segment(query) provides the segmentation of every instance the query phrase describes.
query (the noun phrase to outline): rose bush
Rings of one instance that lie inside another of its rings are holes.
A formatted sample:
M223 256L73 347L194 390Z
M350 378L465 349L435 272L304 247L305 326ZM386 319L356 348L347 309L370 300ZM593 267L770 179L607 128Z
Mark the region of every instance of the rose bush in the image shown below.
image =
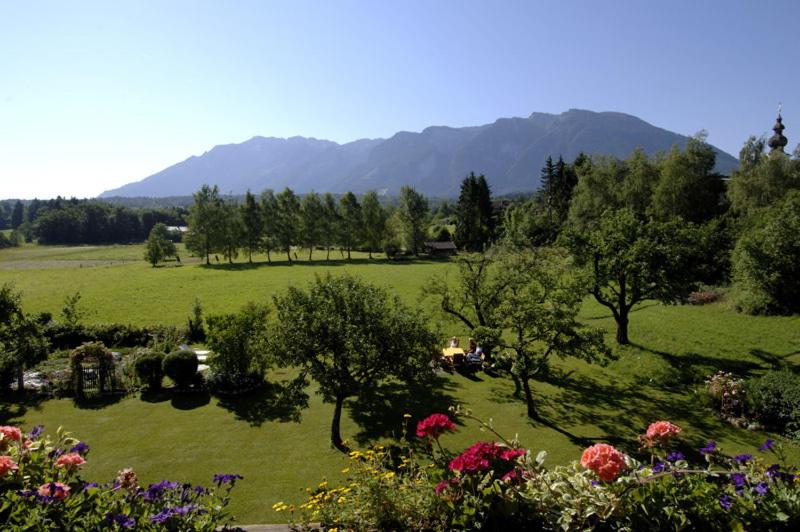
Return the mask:
M146 487L139 485L137 475L130 469L123 469L116 479L101 485L83 480L80 472L87 459L90 447L58 429L53 438L44 434L40 426L25 434L16 427L0 426L0 530L113 530L117 529L195 531L214 531L226 526L232 519L226 510L234 483L242 477L235 475L218 475L213 478L214 486L208 488L184 483L163 481Z

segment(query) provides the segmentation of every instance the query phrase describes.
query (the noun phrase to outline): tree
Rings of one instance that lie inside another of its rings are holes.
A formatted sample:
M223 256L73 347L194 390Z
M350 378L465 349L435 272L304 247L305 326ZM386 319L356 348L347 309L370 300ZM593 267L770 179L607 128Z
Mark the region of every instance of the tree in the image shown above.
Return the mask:
M398 215L401 222L406 246L414 255L418 255L419 251L422 247L427 232L426 223L429 207L427 199L411 187L405 186L401 188Z
M492 207L490 191L484 175L477 177L471 172L462 182L459 198L455 213L456 221L455 242L457 246L468 251L482 251L488 243L491 238L494 228Z
M14 205L11 216L10 223L12 229L16 229L23 223L24 219L24 207L21 201L17 200Z
M274 193L270 188L262 192L260 201L261 207L261 211L263 218L263 236L261 244L267 256L269 264L271 261L271 251L277 246L276 227L278 205Z
M287 257L290 263L292 262L291 253L291 246L296 243L298 234L300 205L297 197L291 189L286 188L276 196L276 210L274 214L275 234L275 239L279 248L287 253Z
M563 242L573 253L578 263L586 267L592 286L591 292L597 301L611 310L617 325L616 341L620 344L629 344L628 329L630 311L636 304L649 299L654 299L666 304L678 302L686 298L696 285L697 271L701 265L696 247L697 231L693 225L676 220L668 222L640 222L631 209L607 210L601 216L596 229L588 232L572 229L564 235Z
M23 382L24 370L33 367L41 361L46 359L49 351L49 344L39 324L32 318L23 313L21 305L21 295L13 289L11 284L7 283L0 287L0 374L4 378L3 386L8 386L11 377L16 376L18 392L23 393L24 389Z
M745 147L742 154L744 158L738 169L733 172L728 188L728 197L731 202L731 207L735 213L747 217L757 213L762 209L778 203L791 190L800 190L800 160L791 158L783 154L776 153L769 156L756 153L759 148L763 149L763 144L757 144L752 147Z
M341 218L339 226L340 232L340 242L347 252L347 259L351 260L351 250L362 240L364 223L361 206L356 197L352 192L349 191L340 198L340 212Z
M209 360L209 364L215 373L228 385L235 386L237 382L243 382L247 379L262 380L268 364L267 355L267 339L266 332L268 309L264 306L251 304L236 313L210 316L206 317L207 327L206 338L207 344L214 354Z
M219 248L224 235L223 202L219 195L217 186L210 187L204 184L200 190L193 195L195 201L191 207L188 221L189 233L186 238L186 246L188 250L206 259L206 265L210 264L210 254Z
M161 261L168 257L176 255L175 244L169 238L169 234L166 226L161 223L157 223L152 229L145 244L145 259L154 267Z
M494 328L477 328L472 332L480 342L490 341L497 348L506 348L505 357L509 359L511 373L522 386L527 406L527 415L533 419L539 418L529 381L546 371L552 358L574 357L590 362L604 360L610 353L603 341L603 331L582 326L577 320L584 292L575 279L575 275L567 270L564 255L545 249L534 251L502 251L497 258L496 303L483 309Z
M242 244L248 255L248 262L252 264L252 255L260 249L262 244L262 238L264 231L264 223L261 206L256 200L255 196L247 189L243 204L240 208L240 218L242 222Z
M322 202L319 195L315 192L311 192L303 197L300 204L300 243L309 249L309 262L312 258L313 250L322 240L322 224L319 222L324 215Z
M383 379L394 377L406 382L420 381L431 375L430 364L436 353L437 336L429 330L423 317L404 306L397 297L390 297L386 291L351 276L333 277L329 275L317 278L307 290L291 286L285 295L273 297L277 318L270 332L270 342L274 356L284 365L296 366L316 381L324 401L335 404L331 430L331 441L334 447L344 452L348 450L341 437L340 428L341 413L345 400L365 393Z
M231 263L238 256L238 252L243 240L245 232L245 227L241 210L232 200L222 202L220 213L220 222L219 247L222 251L223 256Z
M387 215L379 200L377 193L374 191L369 191L363 196L362 203L364 241L369 254L369 258L372 259L372 253L380 251L387 232Z
M794 190L787 193L784 199L772 207L761 210L758 223L747 229L737 241L733 256L733 276L735 284L743 294L737 304L740 309L750 313L772 314L800 313L800 190Z
M338 241L340 231L339 227L341 222L341 219L336 201L332 194L326 193L323 199L323 207L318 221L320 233L321 242L326 249L326 261L330 261L330 250Z
M715 161L715 153L712 147L705 142L705 135L702 133L697 136L689 139L685 150L681 151L675 146L660 164L660 177L654 190L652 203L653 213L657 218L663 221L678 217L686 221L701 223L709 220L721 212L720 200L724 191L721 177L713 172Z

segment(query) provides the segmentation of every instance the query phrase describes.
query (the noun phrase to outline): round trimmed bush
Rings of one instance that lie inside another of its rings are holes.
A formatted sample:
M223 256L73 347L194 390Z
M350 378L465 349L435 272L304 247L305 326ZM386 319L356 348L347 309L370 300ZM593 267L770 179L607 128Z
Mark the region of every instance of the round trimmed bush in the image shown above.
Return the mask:
M164 354L162 353L144 349L135 361L134 366L135 372L137 377L141 383L151 390L158 391L161 387L162 381L164 374L163 366Z
M185 388L190 386L194 381L198 366L197 354L190 350L181 350L166 355L163 360L163 372L180 388Z
M789 432L791 436L797 437L797 432L800 427L800 378L788 370L770 371L758 378L750 380L747 385L747 398L751 412L763 423L772 429Z

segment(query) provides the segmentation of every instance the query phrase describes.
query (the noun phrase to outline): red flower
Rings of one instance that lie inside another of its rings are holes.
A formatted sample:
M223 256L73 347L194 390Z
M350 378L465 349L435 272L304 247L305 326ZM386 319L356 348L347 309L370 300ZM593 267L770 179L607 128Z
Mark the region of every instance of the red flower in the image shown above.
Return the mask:
M38 494L43 497L50 497L62 500L68 497L70 493L70 487L60 482L43 483L38 489Z
M508 462L513 462L516 458L525 454L525 449L517 449L501 446L494 442L478 442L453 459L449 464L449 468L453 471L469 474L489 469L494 464L498 473L504 472L513 465Z
M668 421L661 420L650 424L648 427L645 435L640 436L640 440L645 447L652 447L658 445L679 434L682 430L681 428Z
M19 469L17 465L10 456L0 456L0 478L4 477L9 471L15 470Z
M55 467L63 467L68 470L76 469L82 465L86 462L78 453L68 453L60 456L55 462Z
M598 443L588 448L584 451L580 462L583 467L593 470L603 481L613 481L623 469L627 467L625 460L625 455L610 445L602 443Z
M455 425L446 414L433 414L418 423L416 431L417 436L421 438L428 437L426 438L437 439L446 431L455 431Z
M22 436L21 430L19 428L12 426L0 426L0 445L5 446L8 440L19 442L21 440Z

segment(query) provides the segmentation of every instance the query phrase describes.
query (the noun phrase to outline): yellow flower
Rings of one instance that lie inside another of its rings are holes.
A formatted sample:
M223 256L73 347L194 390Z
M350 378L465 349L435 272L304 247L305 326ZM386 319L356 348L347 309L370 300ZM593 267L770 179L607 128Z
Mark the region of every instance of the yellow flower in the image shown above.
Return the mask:
M326 485L328 484L327 481L324 481L317 485L319 489L323 489L328 486Z
M345 468L341 470L342 475L343 474L345 474L349 473L350 469L349 467L347 468Z
M403 417L407 419L411 418L412 416L411 414L407 413L405 413Z
M395 477L395 473L391 471L384 474L384 478L388 480L389 479L391 479Z

